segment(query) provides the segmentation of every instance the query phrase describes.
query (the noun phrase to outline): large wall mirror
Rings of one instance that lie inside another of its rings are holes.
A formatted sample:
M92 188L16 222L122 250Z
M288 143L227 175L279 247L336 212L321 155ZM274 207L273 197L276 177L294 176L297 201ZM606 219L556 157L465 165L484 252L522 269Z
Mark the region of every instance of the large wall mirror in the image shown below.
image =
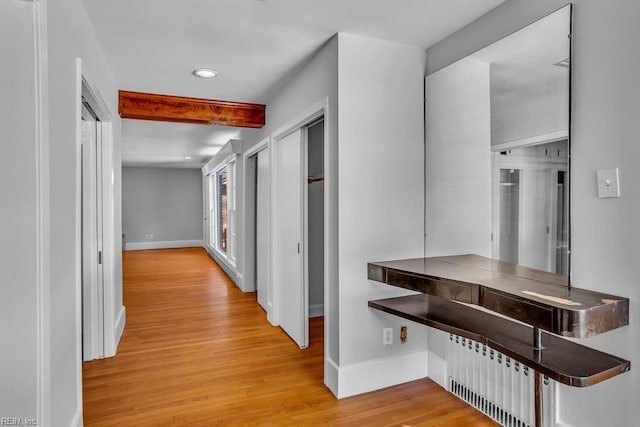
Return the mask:
M497 42L428 76L426 80L427 111L426 184L426 256L476 254L569 277L569 208L570 58L571 6L568 5Z

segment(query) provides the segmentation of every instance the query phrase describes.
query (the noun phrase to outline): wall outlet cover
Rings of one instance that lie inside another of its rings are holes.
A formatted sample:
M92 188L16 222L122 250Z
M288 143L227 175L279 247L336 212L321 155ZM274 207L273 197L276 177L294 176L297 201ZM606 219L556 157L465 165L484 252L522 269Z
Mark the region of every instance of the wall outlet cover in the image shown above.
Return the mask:
M384 328L383 331L383 345L392 345L393 343L393 328Z

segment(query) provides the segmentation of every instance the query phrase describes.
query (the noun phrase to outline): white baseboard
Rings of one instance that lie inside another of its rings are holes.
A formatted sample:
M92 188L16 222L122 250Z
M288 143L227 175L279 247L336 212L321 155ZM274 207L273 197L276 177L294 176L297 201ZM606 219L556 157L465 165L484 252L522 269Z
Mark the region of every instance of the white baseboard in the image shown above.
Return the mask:
M309 305L308 312L308 317L311 318L316 317L320 317L324 316L324 305L322 304L317 304L313 305Z
M429 351L428 360L428 377L446 390L447 388L446 361L434 353Z
M324 374L324 382L327 387L337 398L338 396L338 376L339 368L331 358L327 357L325 361Z
M77 408L71 421L69 426L72 427L82 427L83 425L82 408Z
M144 242L127 242L125 245L125 250L140 250L161 249L174 248L197 247L203 247L205 243L201 240L182 240L180 241L166 241Z
M118 347L124 330L126 320L125 307L121 305L121 308L118 314L114 325L113 334L110 334L108 338L105 342L104 355L107 358L116 356Z
M254 289L250 289L253 287L248 285L246 289L243 275L238 272L236 274L236 285L243 293L252 292L256 290Z
M428 376L428 350L401 356L378 359L338 367L338 398L343 398L376 390L424 378Z
M115 328L116 348L116 350L119 344L125 327L126 319L126 308L122 305L121 308L117 318Z
M233 282L238 286L238 282L237 273L236 269L225 260L218 255L216 250L209 245L205 245L204 247L207 252L210 256L222 269Z
M274 316L272 303L269 300L267 303L267 310L266 308L267 315L267 319L272 326L279 326L279 325L275 320Z

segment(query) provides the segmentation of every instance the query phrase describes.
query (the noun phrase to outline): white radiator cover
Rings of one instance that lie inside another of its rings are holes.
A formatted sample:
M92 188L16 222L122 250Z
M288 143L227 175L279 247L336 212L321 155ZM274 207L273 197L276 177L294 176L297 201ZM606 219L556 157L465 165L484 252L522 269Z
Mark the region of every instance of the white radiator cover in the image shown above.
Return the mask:
M511 427L529 427L534 425L534 370L478 342L452 334L447 342L446 365L447 390L504 426ZM554 426L556 422L556 383L544 376L542 396L543 426Z

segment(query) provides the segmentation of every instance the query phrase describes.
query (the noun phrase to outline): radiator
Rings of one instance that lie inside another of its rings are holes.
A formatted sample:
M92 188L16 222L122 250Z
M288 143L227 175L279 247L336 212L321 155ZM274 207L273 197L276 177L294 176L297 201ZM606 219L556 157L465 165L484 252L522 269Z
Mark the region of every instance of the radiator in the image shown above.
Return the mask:
M475 341L450 334L448 344L446 360L447 382L448 391L459 397L503 426L512 427L529 427L534 425L534 372L531 368L513 360L506 356ZM545 376L542 383L542 426L554 426L556 421L555 382Z

